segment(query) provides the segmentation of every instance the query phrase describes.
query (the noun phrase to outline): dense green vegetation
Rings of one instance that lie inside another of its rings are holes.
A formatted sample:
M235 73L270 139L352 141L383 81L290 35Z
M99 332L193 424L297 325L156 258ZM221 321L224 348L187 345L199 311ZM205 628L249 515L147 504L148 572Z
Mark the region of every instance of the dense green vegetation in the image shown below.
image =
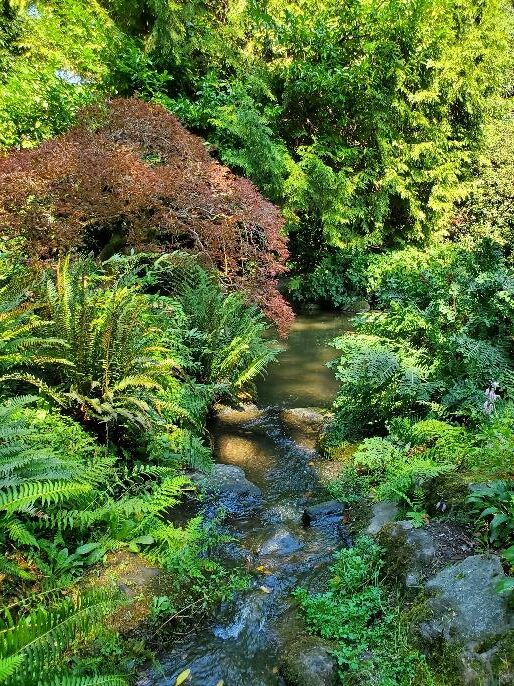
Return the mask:
M92 259L68 256L46 271L25 266L21 251L13 249L0 254L2 306L0 356L3 374L0 410L1 512L2 568L6 595L37 593L12 602L16 610L6 610L5 658L7 683L22 683L28 669L36 670L35 684L57 655L51 652L54 631L63 650L75 634L88 635L98 614L88 617L86 600L76 600L72 590L64 605L54 602L52 590L69 586L110 551L144 552L145 559L174 573L174 603L193 602L197 594L207 595L211 604L225 596L239 579L227 574L202 554L217 539L198 517L183 527L173 525L166 514L193 485L184 473L184 466L208 470L212 459L204 436L206 413L215 399L230 398L247 388L276 353L262 337L266 327L262 315L237 295L224 295L214 276L203 270L190 255L116 257L101 266ZM38 634L49 652L31 654ZM113 606L113 598L98 605L105 615Z
M91 572L114 553L133 552L169 571L174 579L167 595L153 599L153 618L193 605L205 612L245 582L209 559L208 550L220 540L215 526L195 517L182 525L173 523L172 509L195 492L187 470L209 470L212 462L205 421L214 402L234 403L253 392L252 384L279 352L267 332L270 322L285 336L293 315L279 288L283 283L294 303L360 311L350 332L333 341L339 356L332 366L340 383L332 423L322 440L325 453L346 463L331 492L345 502L392 499L417 527L443 513L477 527L485 547L501 552L508 572L514 560L513 474L514 408L513 120L512 116L511 7L497 0L348 0L227 0L136 0L38 0L31 2L0 2L0 566L3 601L0 638L0 684L122 684L132 668L123 656L109 677L90 644L102 630L117 647L119 639L98 621L122 603L116 592L88 589ZM330 590L321 594L296 593L311 631L336 641L342 683L358 683L372 676L379 685L438 683L420 653L411 646L393 595L383 578L383 550L364 539L336 556ZM388 637L398 624L394 648ZM511 577L499 591L513 590Z

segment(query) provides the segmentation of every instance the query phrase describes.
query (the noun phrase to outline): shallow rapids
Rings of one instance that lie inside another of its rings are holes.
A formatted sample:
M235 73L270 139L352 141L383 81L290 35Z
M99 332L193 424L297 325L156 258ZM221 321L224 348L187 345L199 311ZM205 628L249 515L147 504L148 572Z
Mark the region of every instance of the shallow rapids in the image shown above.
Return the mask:
M334 550L346 543L344 527L331 521L324 525L304 527L301 517L306 507L329 498L323 484L326 480L327 464L315 450L319 414L294 408L328 407L337 389L333 374L324 365L337 354L327 345L328 341L349 327L347 318L328 314L298 316L285 350L258 388L258 405L243 410L222 412L212 430L217 462L242 468L247 479L260 489L262 496L259 506L249 511L233 512L224 523L225 531L235 539L221 551L220 557L226 564L243 565L252 572L252 586L218 614L210 626L177 641L172 650L159 656L162 668L143 675L138 682L139 686L170 686L184 669L191 669L191 686L216 686L221 680L225 686L279 686L283 684L278 668L281 651L285 651L302 629L291 593L299 584L315 590L324 590L328 576L328 568Z

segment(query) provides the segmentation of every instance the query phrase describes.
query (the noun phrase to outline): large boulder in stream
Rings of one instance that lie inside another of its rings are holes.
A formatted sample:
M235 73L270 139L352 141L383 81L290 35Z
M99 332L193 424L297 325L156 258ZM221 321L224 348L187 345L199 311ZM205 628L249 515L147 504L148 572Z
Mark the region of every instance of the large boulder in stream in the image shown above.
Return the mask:
M281 418L286 425L292 428L298 429L306 433L313 433L318 434L326 425L331 416L327 411L317 408L293 408L283 409L281 413Z
M297 444L309 450L314 450L317 446L319 437L325 429L332 416L328 411L318 408L306 407L308 408L293 408L283 409L279 415L288 433Z
M262 495L260 489L246 478L244 471L240 468L232 465L216 464L210 473L194 473L191 478L210 503L223 508L231 515L243 515L262 506Z
M214 409L217 421L224 425L233 426L237 427L243 424L254 421L262 417L263 411L258 408L254 403L244 403L236 407L232 407L220 404L216 405Z

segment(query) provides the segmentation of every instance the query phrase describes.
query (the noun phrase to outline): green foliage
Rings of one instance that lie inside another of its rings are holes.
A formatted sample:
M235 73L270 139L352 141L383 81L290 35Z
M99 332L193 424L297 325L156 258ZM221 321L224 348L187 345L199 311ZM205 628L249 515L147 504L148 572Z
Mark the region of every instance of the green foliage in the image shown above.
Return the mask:
M487 412L493 412L496 401L510 398L512 386L512 355L511 336L513 275L496 242L482 238L471 247L463 244L440 244L423 251L412 247L372 257L367 273L369 294L381 309L358 316L355 320L356 334L347 334L333 343L342 351L342 358L333 366L343 386L335 402L336 415L331 434L336 441L357 437L354 427L359 427L360 435L383 432L385 423L399 416L408 417L434 415L440 418L451 418L482 426ZM485 394L494 387L495 400L490 405ZM410 395L405 393L405 376L409 381Z
M288 289L291 296L296 302L301 303L313 301L322 305L339 309L352 309L357 304L359 297L365 296L366 284L366 273L370 257L364 250L354 249L347 249L333 252L323 256L310 273L292 276L288 283Z
M198 381L211 387L218 397L231 396L252 386L253 379L264 373L265 369L277 356L280 351L275 341L264 339L269 326L257 307L248 303L241 293L225 294L212 275L200 268L192 258L184 255L172 256L158 260L151 275L161 289L176 299L186 319L188 330L185 340Z
M406 686L412 684L435 684L434 680L424 661L424 657L409 645L406 630L396 608L379 583L379 577L383 564L380 547L370 538L362 537L355 541L354 547L340 551L336 554L329 591L319 594L310 594L302 588L296 590L295 595L299 602L311 632L336 641L335 655L339 665L340 678L344 684L374 683L378 686Z
M39 2L21 8L16 17L17 35L0 52L9 69L3 70L0 80L0 146L20 145L24 147L32 147L45 138L51 136L69 126L77 109L91 101L98 82L105 70L102 60L110 25L106 16L99 11L98 5L63 0L57 3ZM66 31L61 30L63 25L67 27Z
M352 454L351 459L352 463L359 469L378 475L383 474L396 461L401 457L400 451L387 440L380 438L368 438L361 443L356 452Z
M497 1L485 2L478 12L473 2L456 3L451 0L409 3L390 1L377 7L363 0L344 8L334 0L286 3L280 0L264 3L228 3L217 13L209 11L209 3L187 2L172 10L152 5L154 19L150 41L160 31L160 55L165 54L162 29L168 21L168 43L176 53L163 63L178 72L180 50L182 62L169 106L190 124L202 130L217 147L223 159L241 169L275 199L283 198L290 223L307 252L309 237L322 234L322 244L345 246L357 242L374 245L424 238L447 220L455 202L463 198L467 188L462 182L481 134L482 125L491 101L501 90L506 61L507 16ZM195 16L186 33L176 29L193 11ZM192 55L186 46L194 40L198 51Z
M46 364L61 361L62 346L60 339L51 338L45 328L48 322L37 316L34 305L30 300L30 292L20 246L13 241L5 241L5 247L0 248L0 372L29 367L38 368Z
M387 500L398 502L404 507L409 507L408 517L417 521L425 512L425 491L429 483L440 475L454 470L462 463L468 443L465 436L461 436L458 428L438 422L442 426L426 427L431 421L410 424L404 420L409 426L408 433L404 426L401 439L394 432L396 422L392 422L392 433L387 439L377 437L365 439L347 459L343 472L331 485L332 492L338 494L344 501L344 493L348 488L348 478L351 484L356 474L363 480L358 484L357 493L370 496L378 500ZM452 428L457 435L451 444L447 444L444 439L433 440L439 433L452 435ZM418 436L411 442L405 439Z
M387 340L374 335L356 334L349 334L333 341L334 347L341 352L341 357L330 365L335 369L336 378L341 382L341 388L334 402L335 418L328 432L327 443L332 445L340 441L384 431L386 422L398 414L413 416L429 408L435 387L429 380L428 369L421 360L417 352L400 344L391 344Z
M512 471L512 452L514 448L514 406L510 403L501 403L487 420L481 423L476 432L474 444L468 455L467 463L480 480L510 478Z
M6 686L59 686L125 686L126 680L120 677L108 676L81 677L66 673L63 668L63 653L77 640L90 640L97 622L113 610L119 602L111 592L103 590L80 595L72 594L60 600L56 598L48 607L44 606L37 597L25 599L8 609L4 610L1 622L0 655L0 682Z
M489 120L485 129L484 144L479 156L475 175L470 182L469 196L459 209L456 221L452 233L465 241L469 237L493 236L496 241L501 243L512 261L512 241L514 226L514 217L512 213L513 201L512 193L514 174L514 161L512 144L514 121L512 114L512 96L504 99L495 117ZM509 83L509 95L512 95Z
M472 493L468 496L467 501L479 515L479 519L487 520L489 541L496 547L504 547L514 542L514 490L512 482L500 481L495 481L490 483L473 487Z
M163 392L177 370L177 363L162 344L159 332L145 321L145 310L150 306L135 290L116 283L110 288L102 288L95 274L95 266L86 260L71 261L67 258L57 265L56 274L49 275L46 280L43 307L52 321L52 328L63 336L66 348L66 363L59 366L57 393L76 415L86 422L93 421L109 426L126 424L130 427L150 428L158 413L159 394Z
M148 97L162 91L169 79L168 74L158 72L139 44L119 29L99 3L80 0L39 0L33 3L20 3L17 10L12 9L7 28L0 25L0 148L15 146L30 148L70 127L73 123L77 110L111 94L131 94L137 91Z

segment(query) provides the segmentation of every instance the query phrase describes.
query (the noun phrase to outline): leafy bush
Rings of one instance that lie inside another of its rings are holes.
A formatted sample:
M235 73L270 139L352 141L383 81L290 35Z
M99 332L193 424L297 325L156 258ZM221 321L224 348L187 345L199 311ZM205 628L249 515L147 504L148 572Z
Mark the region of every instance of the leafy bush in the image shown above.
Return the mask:
M487 520L489 540L496 547L504 547L513 543L514 539L514 490L512 482L502 481L496 481L474 487L472 493L468 496L467 501L479 515L480 519Z
M294 301L301 303L313 301L322 305L341 309L352 309L360 298L365 297L367 284L366 271L371 257L362 250L340 250L323 256L319 262L311 267L312 271L308 274L295 275L289 279L288 286L289 292Z
M361 443L356 451L352 454L351 459L352 463L359 469L371 473L376 476L383 474L396 461L401 457L401 453L393 444L386 440L381 438L368 438Z
M349 334L336 342L343 351L343 357L336 367L336 373L344 383L337 404L350 408L364 388L367 392L367 404L377 406L376 431L382 431L383 421L398 415L413 416L413 412L426 415L430 411L478 424L484 419L485 393L492 384L502 399L509 398L512 386L512 355L511 336L513 275L502 256L497 243L483 239L472 249L463 245L447 244L436 246L426 251L410 248L381 255L372 259L368 271L369 294L375 298L382 310L362 314L354 320L358 336ZM416 367L418 378L422 378L426 392L422 402L404 408L392 391L398 387L399 359L409 357L409 364ZM373 360L379 361L390 380L386 385L384 377L378 374ZM349 409L341 412L341 422ZM341 436L346 431L341 424ZM359 419L367 433L366 424Z
M328 433L327 442L333 444L339 441L385 431L386 423L395 416L403 413L408 416L413 416L430 408L431 398L436 387L429 379L428 369L420 361L418 354L405 346L393 344L377 336L360 334L349 334L334 340L333 346L341 352L341 357L330 365L335 369L336 378L341 382L341 388L334 402L335 417Z
M311 632L336 641L335 655L339 665L340 678L347 684L371 683L404 686L414 683L429 684L434 683L422 655L410 646L405 629L400 629L398 612L379 584L379 577L383 564L380 547L370 538L362 537L355 541L354 547L340 551L336 554L329 591L313 595L301 588L294 591ZM391 635L396 636L396 641L391 641Z
M343 472L331 485L331 492L343 499L348 488L348 479L353 480L355 474L363 481L357 485L357 492L361 497L370 496L377 500L389 500L410 508L409 516L414 516L416 511L424 513L427 487L434 478L456 469L463 462L466 443L460 436L454 440L453 445L447 445L444 440L434 443L433 436L419 440L419 436L423 434L424 426L419 426L431 422L418 422L410 427L410 436L418 434L418 440L415 444L399 442L397 433L385 438L366 438L347 459ZM453 427L449 426L444 433L450 434ZM458 446L461 453L453 451ZM407 435L404 430L402 439Z
M468 455L467 464L473 471L480 481L491 479L503 479L510 478L512 471L512 452L514 448L514 408L512 403L500 403L493 413L484 421L479 426L474 437L474 444Z

